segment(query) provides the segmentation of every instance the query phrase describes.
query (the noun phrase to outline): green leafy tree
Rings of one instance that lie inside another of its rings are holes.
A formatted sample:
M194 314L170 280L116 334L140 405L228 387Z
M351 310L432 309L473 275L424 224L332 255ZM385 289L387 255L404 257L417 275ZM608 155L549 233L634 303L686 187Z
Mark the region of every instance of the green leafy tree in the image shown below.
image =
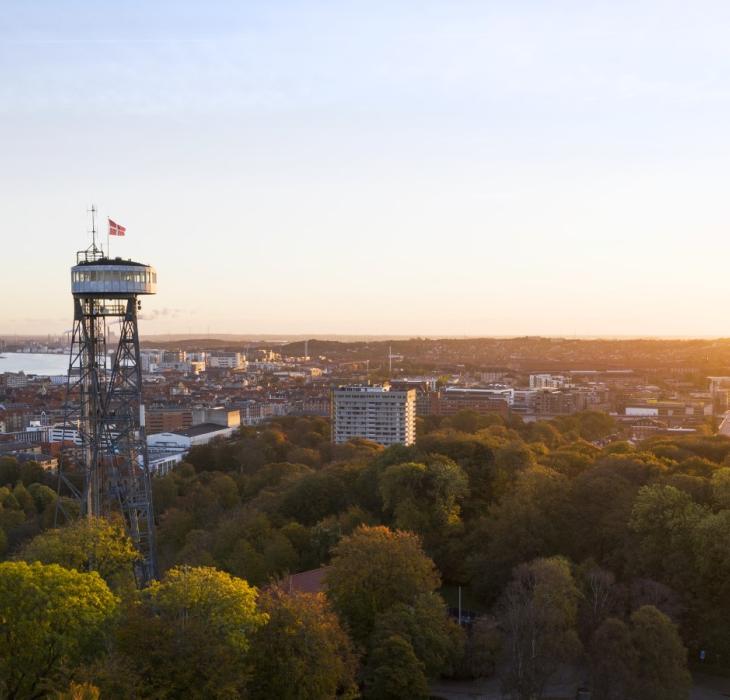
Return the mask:
M248 648L250 635L267 617L256 609L256 590L248 585L246 581L209 567L176 567L167 572L162 581L156 581L144 592L144 596L161 616L184 631L186 624L193 619L202 619L234 648L244 653Z
M240 503L237 484L231 476L224 474L217 474L211 481L209 486L217 498L219 503L223 509L229 509Z
M342 480L334 473L327 471L321 471L306 475L296 481L285 495L281 509L284 514L297 520L306 525L312 525L326 516L340 512L349 506L347 489Z
M592 471L603 474L612 474L620 476L628 481L633 483L636 487L640 487L667 474L667 468L666 463L656 458L651 452L637 452L629 454L609 454L599 458L594 462Z
M374 651L370 657L366 675L365 689L363 695L366 699L379 700L426 700L429 696L428 685L423 665L418 659L410 643L401 636L394 635L384 640Z
M566 435L573 435L591 441L600 439L617 432L617 426L615 420L608 414L596 411L585 411L583 412L558 418L554 422L560 431Z
M467 676L475 678L492 677L496 671L498 662L501 656L504 642L502 633L497 619L491 616L481 616L471 625L466 641L465 654L463 668Z
M469 535L471 554L469 565L473 575L473 585L478 594L486 599L495 598L508 580L515 566L538 557L548 555L560 550L564 531L562 523L565 512L566 493L568 486L567 478L551 469L538 466L522 472L517 477L514 488L491 508L488 519L477 525L473 525Z
M124 668L126 687L122 695L156 698L236 698L244 695L250 671L247 658L252 636L268 617L256 608L256 591L243 580L212 568L177 567L168 571L164 578L142 591L140 603L127 605L116 637L116 653L108 661L110 667L100 670L94 679L102 690L102 696L118 694L119 670Z
M730 510L724 510L717 513L710 514L699 522L694 532L695 551L697 552L697 568L701 581L701 592L710 602L717 604L723 601L730 601L730 549L727 545L730 541Z
M303 475L312 473L312 469L304 464L285 462L267 464L251 475L244 476L242 484L242 495L246 498L255 496L263 491L274 493L278 492L281 488L292 484Z
M18 557L29 562L37 561L47 564L55 563L69 569L74 569L82 572L97 571L113 590L129 589L134 584L133 565L139 556L120 521L98 517L78 519L61 528L53 529L40 534L23 547Z
M693 584L695 576L694 530L706 514L706 510L694 502L689 495L671 486L652 485L643 487L638 492L629 523L638 540L634 550L634 566L637 572L657 579L678 590L689 590Z
M713 499L720 508L725 509L730 509L730 467L724 467L717 470L712 476L711 483Z
M630 693L635 681L638 663L638 655L633 645L630 629L622 620L615 618L606 618L598 628L591 639L589 655L593 694L595 700L625 700L630 697Z
M287 461L293 463L297 463L305 465L312 468L318 468L321 463L321 456L318 450L307 447L294 447L287 452Z
M32 496L26 487L22 482L18 482L14 488L12 493L18 503L20 508L25 512L26 516L33 516L36 512L35 502Z
M508 663L503 680L504 689L521 700L531 700L540 695L545 685L561 664L573 661L582 650L576 629L577 606L579 593L572 576L568 562L561 558L555 557L547 559L539 559L519 566L505 592L501 605L501 622L506 635L506 648L508 655Z
M711 649L713 653L726 658L730 657L730 636L727 629L727 621L730 617L730 549L727 544L730 540L730 510L723 510L706 516L694 530L694 544L696 555L696 570L698 578L695 605L696 616L694 622L696 637L703 640L702 646Z
M495 425L503 425L502 417L497 414L482 414L472 410L464 409L449 417L444 422L444 426L466 433L475 433L480 430Z
M35 507L38 513L42 513L55 503L57 496L56 492L45 484L33 483L28 486L28 491L34 500Z
M527 469L536 466L536 461L535 456L528 446L521 441L516 441L499 448L495 451L495 466L497 470L502 472L508 476L513 474L518 471Z
M260 610L268 616L268 622L259 628L252 637L250 658L253 670L248 688L251 698L265 700L273 698L280 700L320 700L357 697L355 678L357 663L350 640L323 594L287 593L280 589L274 588L263 594L259 602Z
M479 436L448 429L431 433L418 437L417 446L422 453L444 455L458 462L469 474L470 478L475 474L484 471L486 467L492 466L495 458L494 451L499 444L499 440L486 436Z
M568 507L566 518L568 530L575 528L580 532L580 537L561 537L564 550L574 561L581 561L589 558L612 570L619 570L624 567L629 533L628 523L638 487L624 476L609 469L598 469L592 468L576 476L568 486Z
M103 648L101 641L115 613L118 602L101 577L95 573L81 573L56 565L30 564L18 561L0 563L0 696L10 698L26 698L43 697L49 692L67 687L70 674L77 665L90 660Z
M631 638L638 659L636 676L633 685L632 697L643 700L687 700L692 679L687 669L687 652L681 641L676 627L668 617L652 606L645 606L631 614Z
M20 463L13 457L0 457L0 486L5 486L14 485L20 478Z
M380 477L380 491L385 509L393 514L394 523L397 527L425 534L442 529L460 522L460 501L466 496L468 489L468 478L460 466L448 458L438 457L431 457L424 463L410 462L389 466Z
M572 449L570 445L560 449L552 450L540 460L542 464L550 467L556 471L569 477L573 478L586 471L593 461L592 457L584 452Z
M401 637L410 643L416 656L423 665L426 676L433 678L452 670L463 652L463 633L459 626L448 617L446 606L441 596L435 593L424 593L417 596L412 604L396 603L376 617L374 632L370 643L371 653L389 638L395 635Z
M174 505L178 496L178 486L175 474L174 472L156 478L152 480L152 486L153 502L156 516L158 517L168 509Z
M418 595L434 591L439 586L439 576L432 561L423 552L419 538L411 533L391 530L385 527L370 527L362 526L351 535L343 538L334 549L334 556L326 577L327 592L335 609L347 623L355 641L364 645L372 633L377 615L397 603L412 604Z
M23 462L20 468L20 479L25 486L28 486L33 483L42 483L46 477L46 472L40 464L34 461Z

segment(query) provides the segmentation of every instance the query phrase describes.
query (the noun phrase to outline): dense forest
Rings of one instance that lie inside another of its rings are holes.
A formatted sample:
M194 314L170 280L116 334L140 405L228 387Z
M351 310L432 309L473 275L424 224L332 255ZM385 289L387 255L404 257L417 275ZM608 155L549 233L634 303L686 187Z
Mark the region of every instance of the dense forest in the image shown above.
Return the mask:
M607 414L586 413L534 424L465 412L452 417L420 419L416 446L384 448L364 440L333 446L326 419L288 418L242 430L235 438L191 449L186 462L153 483L161 577L149 588L136 592L131 571L136 556L118 521L84 520L53 530L54 479L36 465L0 459L0 696L11 698L427 698L430 679L499 676L506 695L518 699L539 698L558 669L572 669L592 688L595 699L678 700L689 696L688 660L722 671L730 656L730 440L710 434L654 439L639 445L603 440L616 430ZM291 593L283 582L288 574L325 566L323 594ZM458 624L453 613L458 586L462 591L464 625Z

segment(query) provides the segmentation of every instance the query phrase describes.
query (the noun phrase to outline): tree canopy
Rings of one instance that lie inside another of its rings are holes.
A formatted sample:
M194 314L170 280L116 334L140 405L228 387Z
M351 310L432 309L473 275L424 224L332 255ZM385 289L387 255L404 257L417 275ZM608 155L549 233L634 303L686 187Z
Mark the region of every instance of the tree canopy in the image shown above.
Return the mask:
M0 566L0 695L10 698L26 698L41 697L61 684L66 683L75 666L90 660L103 651L102 639L117 609L118 601L97 572L82 573L53 564L17 562L2 562Z
M498 673L514 693L536 693L553 670L585 648L597 697L613 698L652 685L640 672L639 657L647 668L658 667L643 639L656 635L675 661L677 687L684 688L687 648L692 659L705 650L707 666L722 667L729 658L730 552L730 438L700 434L658 437L639 443L612 438L620 428L608 417L590 413L537 422L469 414L420 418L416 445L385 448L363 440L333 446L324 418L284 417L239 430L231 439L197 447L170 474L153 479L161 580L146 591L135 592L131 583L135 554L118 521L82 520L53 529L56 496L50 474L6 458L0 459L0 555L13 564L59 566L77 576L99 575L122 600L104 626L104 642L92 656L69 654L68 668L42 680L49 691L70 693L70 682L98 687L101 697L234 697L285 693L265 682L271 669L288 678L308 666L312 676L296 682L305 694L331 693L346 694L352 679L362 693L419 693L430 678ZM325 598L284 594L275 586L290 574L325 567ZM478 621L460 627L454 622L457 586L461 587L465 619ZM537 660L525 655L527 640L542 652ZM615 672L597 662L601 654L614 659ZM646 606L665 617L646 612L633 619ZM306 645L315 638L320 652Z
M397 603L411 604L417 596L434 591L439 584L439 577L433 562L423 552L420 541L414 534L403 531L392 531L384 527L370 527L364 526L357 529L352 535L344 537L335 548L330 568L327 573L327 592L335 608L347 623L354 639L362 644L373 631L376 616Z
M355 679L357 664L351 642L323 594L289 593L276 587L262 594L259 603L260 609L269 619L253 634L251 646L252 677L248 687L250 696L255 699L266 700L273 698L284 700L325 700L337 698L352 698L358 695Z

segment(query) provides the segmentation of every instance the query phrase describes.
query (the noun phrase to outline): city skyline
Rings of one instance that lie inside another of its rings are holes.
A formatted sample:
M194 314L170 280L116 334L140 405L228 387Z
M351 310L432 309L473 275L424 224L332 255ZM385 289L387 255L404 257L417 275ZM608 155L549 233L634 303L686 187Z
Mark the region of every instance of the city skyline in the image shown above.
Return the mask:
M70 267L89 242L87 207L96 202L103 241L107 215L128 228L125 238L112 241L112 253L154 265L159 273L159 295L142 306L142 333L441 336L510 336L514 335L728 337L730 328L717 309L726 291L724 261L730 249L723 183L727 172L730 50L724 38L730 7L720 3L561 3L544 8L530 3L381 3L347 7L315 2L254 3L244 8L227 3L157 3L152 7L41 3L11 3L0 36L0 131L4 269L0 315L0 335L60 333L71 327Z

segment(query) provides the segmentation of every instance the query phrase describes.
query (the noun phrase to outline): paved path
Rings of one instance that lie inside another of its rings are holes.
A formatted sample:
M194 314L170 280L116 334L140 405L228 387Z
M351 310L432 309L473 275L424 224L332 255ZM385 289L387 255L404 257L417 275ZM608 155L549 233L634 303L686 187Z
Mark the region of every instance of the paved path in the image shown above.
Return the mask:
M431 687L431 692L434 696L448 700L503 700L497 678L474 681L441 681L434 683ZM730 696L730 678L717 677L700 674L694 674L694 684L690 696L690 700L728 700ZM575 700L575 689L571 687L550 687L550 697L561 697L567 700Z
M726 678L713 676L707 676L703 674L694 674L694 685L690 696L691 700L727 700L730 696L730 678Z

